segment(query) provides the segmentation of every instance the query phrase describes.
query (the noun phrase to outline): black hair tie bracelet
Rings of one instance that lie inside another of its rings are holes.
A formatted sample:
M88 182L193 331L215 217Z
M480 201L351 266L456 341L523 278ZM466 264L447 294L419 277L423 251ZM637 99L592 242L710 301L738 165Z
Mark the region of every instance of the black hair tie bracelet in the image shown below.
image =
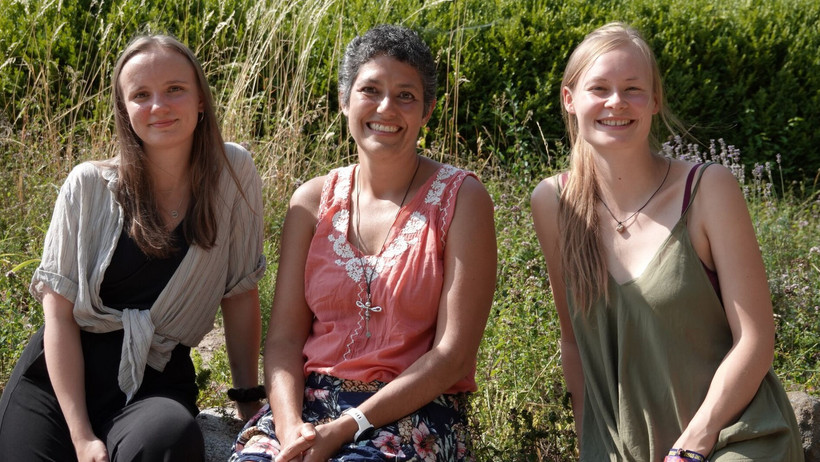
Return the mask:
M263 385L259 385L251 388L231 388L227 390L227 395L230 400L241 403L258 401L266 398L265 389Z

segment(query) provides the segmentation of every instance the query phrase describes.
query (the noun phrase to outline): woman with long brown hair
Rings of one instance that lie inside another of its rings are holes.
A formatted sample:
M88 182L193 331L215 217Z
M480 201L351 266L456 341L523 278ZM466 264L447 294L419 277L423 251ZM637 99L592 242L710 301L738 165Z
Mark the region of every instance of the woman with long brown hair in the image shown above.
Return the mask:
M257 283L264 271L261 181L247 150L222 140L209 87L201 67L189 49L171 36L138 36L122 53L113 72L112 87L119 155L110 160L84 163L73 169L59 193L40 264L33 277L30 291L44 307L45 326L34 335L18 363L0 401L0 454L28 461L114 461L203 460L203 438L195 419L198 393L190 350L212 329L217 309L221 304L234 386L256 387L261 333ZM248 419L260 406L258 401L238 404L239 415Z
M677 125L666 107L657 63L650 48L636 30L618 22L593 30L573 52L564 73L561 102L571 146L569 171L541 181L532 194L532 212L538 238L546 260L553 294L560 321L562 364L574 411L582 461L702 461L707 458L717 461L764 460L799 461L803 458L794 416L782 387L772 370L774 323L765 270L743 195L731 172L719 165L699 165L660 156L652 127L660 122L671 128Z

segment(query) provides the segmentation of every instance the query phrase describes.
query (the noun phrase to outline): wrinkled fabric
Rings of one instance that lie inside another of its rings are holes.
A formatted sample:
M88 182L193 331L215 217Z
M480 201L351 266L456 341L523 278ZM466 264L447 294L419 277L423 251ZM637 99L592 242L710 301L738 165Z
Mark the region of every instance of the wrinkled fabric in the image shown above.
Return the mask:
M570 312L584 375L583 438L581 442L581 461L608 461L661 462L704 400L716 370L732 346L732 333L719 297L690 241L687 225L688 207L643 273L633 280L620 284L609 277L609 305L602 296L587 314L570 303ZM780 382L771 369L763 380L757 393L737 421L722 430L709 460L715 462L750 461L802 462L803 456L795 416ZM699 176L691 197L698 192Z
M150 310L114 309L104 306L99 295L99 288L116 246L123 227L123 213L113 194L118 182L116 169L100 163L86 162L74 168L60 190L46 238L42 260L32 279L30 293L42 303L45 286L74 303L74 317L83 330L100 333L123 329L125 333L119 372L119 386L130 400L139 388L146 364L159 371L163 370L176 344L196 346L211 329L221 299L243 293L254 288L264 273L266 264L262 251L263 229L263 214L260 179L249 153L238 145L226 142L225 148L228 159L243 189L244 198L226 168L219 179L220 199L217 203L218 233L215 246L208 251L192 245L179 267Z

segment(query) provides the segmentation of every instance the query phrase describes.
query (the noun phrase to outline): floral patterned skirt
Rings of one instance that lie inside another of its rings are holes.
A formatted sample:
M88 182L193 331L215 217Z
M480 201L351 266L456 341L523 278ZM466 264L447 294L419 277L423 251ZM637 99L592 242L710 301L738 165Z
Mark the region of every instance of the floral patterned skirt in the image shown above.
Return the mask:
M466 416L467 394L440 396L414 413L397 421L376 429L373 439L349 444L342 448L330 461L410 461L443 462L472 461L469 449L469 432ZM306 382L303 410L303 420L317 425L329 422L339 417L343 410L359 405L386 384L379 382L366 383L311 373ZM248 461L255 462L272 461L280 450L270 409L267 405L246 424L236 440L230 462Z

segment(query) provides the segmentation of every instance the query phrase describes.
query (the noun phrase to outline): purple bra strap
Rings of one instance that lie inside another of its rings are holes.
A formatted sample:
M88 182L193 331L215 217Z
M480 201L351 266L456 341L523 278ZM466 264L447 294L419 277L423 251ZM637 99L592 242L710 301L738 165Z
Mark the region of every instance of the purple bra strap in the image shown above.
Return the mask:
M681 213L682 214L687 210L691 196L691 188L694 177L697 170L703 163L698 163L692 167L687 177L684 194Z
M689 205L691 197L691 187L696 172L704 163L698 163L692 167L687 177L681 213L685 213ZM717 272L712 270L701 260L701 263L722 305L722 298L720 288L719 280Z

